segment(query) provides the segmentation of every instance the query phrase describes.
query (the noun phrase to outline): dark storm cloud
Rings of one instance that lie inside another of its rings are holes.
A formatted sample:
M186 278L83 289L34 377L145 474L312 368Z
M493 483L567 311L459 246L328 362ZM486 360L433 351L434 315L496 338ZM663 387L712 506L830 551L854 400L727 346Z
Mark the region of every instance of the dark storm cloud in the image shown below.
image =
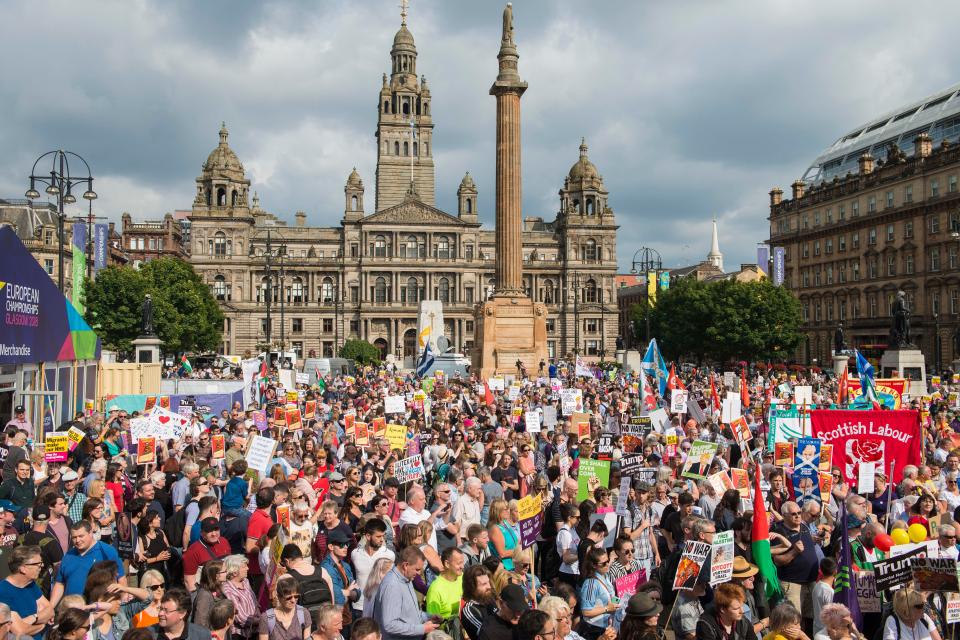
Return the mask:
M518 0L514 3L521 76L531 84L523 100L524 216L554 217L564 176L577 158L581 135L587 138L590 157L602 174L620 225L618 254L624 270L639 245L657 246L670 267L697 261L709 250L711 218L716 214L727 268L755 260L755 244L766 237L767 191L777 183L785 189L836 136L876 115L956 82L960 50L948 46L960 6L918 3L807 3L743 1L670 3L615 1L585 4L571 0ZM344 179L355 165L371 192L374 188L376 97L399 20L398 1L108 0L68 3L57 0L36 0L5 5L0 31L1 105L0 196L21 196L32 160L44 150L61 147L79 152L90 161L97 178L102 214L117 219L124 209L141 218L190 207L201 164L216 143L220 120L226 120L237 152L265 208L289 220L297 209L306 211L311 224L333 225L341 218ZM481 220L492 223L495 101L487 93L495 74L502 5L498 2L411 0L409 24L419 50L418 71L427 77L433 95L438 206L455 211L455 190L467 169L479 185Z

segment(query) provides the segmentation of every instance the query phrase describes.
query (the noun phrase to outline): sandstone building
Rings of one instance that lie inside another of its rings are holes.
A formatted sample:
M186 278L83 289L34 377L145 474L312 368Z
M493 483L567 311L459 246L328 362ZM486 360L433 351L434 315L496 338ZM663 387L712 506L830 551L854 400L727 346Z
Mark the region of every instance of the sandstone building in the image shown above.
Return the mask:
M226 316L223 352L237 354L282 345L302 355L331 356L347 337L361 338L411 364L415 353L418 302L424 298L443 301L447 337L456 350L471 355L474 331L473 307L485 299L494 282L495 232L479 225L480 206L493 206L492 184L482 201L479 187L467 172L457 189L457 212L451 213L436 208L433 145L434 114L426 78L417 75L417 50L404 18L391 48L391 74L384 75L379 93L376 140L377 166L373 194L366 194L366 185L356 170L349 173L344 188L343 212L339 227L308 227L306 214L298 212L292 227L262 208L223 125L219 143L203 165L190 218L189 258L220 302ZM547 306L548 353L557 357L575 352L588 356L613 355L617 331L615 287L617 227L604 182L582 141L577 158L560 188L558 212L550 217L526 216L523 225L523 285L529 296ZM270 276L271 322L267 323L268 272Z

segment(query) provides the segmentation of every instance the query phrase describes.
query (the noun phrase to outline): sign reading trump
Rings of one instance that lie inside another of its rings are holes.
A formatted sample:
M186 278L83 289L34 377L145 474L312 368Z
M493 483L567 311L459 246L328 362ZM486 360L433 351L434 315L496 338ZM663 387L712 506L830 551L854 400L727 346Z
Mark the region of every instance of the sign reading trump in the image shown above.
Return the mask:
M810 412L813 436L832 446L832 466L839 467L848 483L857 482L860 463L874 463L878 469L887 470L895 460L893 483L902 480L902 471L905 465L920 465L921 428L918 411L898 410L894 411L814 410Z

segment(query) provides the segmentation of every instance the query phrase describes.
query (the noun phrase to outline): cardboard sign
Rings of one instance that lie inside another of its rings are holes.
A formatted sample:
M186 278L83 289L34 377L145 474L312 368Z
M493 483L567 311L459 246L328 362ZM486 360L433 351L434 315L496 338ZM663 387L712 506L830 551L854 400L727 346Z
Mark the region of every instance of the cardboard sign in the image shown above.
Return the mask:
M407 430L405 425L397 424L387 424L386 427L385 436L387 439L391 450L398 449L403 450L406 446L406 442Z
M527 433L538 433L541 431L540 414L536 411L529 411L524 415L525 423L525 429Z
M622 600L627 599L636 593L636 586L647 581L646 569L639 569L639 570L628 574L616 580L614 586L618 597Z
M140 465L150 464L156 461L156 437L145 437L138 440L137 445L137 464Z
M923 591L960 592L958 585L957 560L950 558L939 558L927 557L925 558L912 558L911 563L913 580L915 589Z
M648 414L654 431L658 433L662 433L670 426L670 420L665 408L658 408Z
M873 572L863 571L853 571L856 581L856 591L861 613L881 613L881 599L876 587L876 580Z
M700 480L706 479L706 475L709 471L718 448L718 444L699 440L693 442L686 461L683 468L682 477L690 478Z
M686 390L676 389L672 389L671 398L671 412L675 414L687 413L687 405L689 392Z
M526 496L518 501L518 507L520 534L520 539L522 548L527 548L533 545L542 530L544 518L542 501L538 494L532 494Z
M225 459L226 445L225 435L221 434L211 436L211 459L216 460Z
M404 414L406 410L405 407L405 400L403 395L393 395L384 397L384 410L385 414L393 414L397 413Z
M878 591L884 591L910 582L913 578L912 569L912 560L926 554L927 548L924 546L905 553L874 562L874 572L876 576L876 587Z
M711 550L711 544L691 540L684 543L684 548L673 583L673 590L692 590L696 584L703 565L707 556Z
M733 531L720 531L715 534L712 544L711 555L711 568L710 585L714 586L721 583L728 582L732 579L734 554L734 544Z
M586 499L593 499L593 494L595 489L601 487L608 488L611 461L580 458L578 476L578 494L577 501L581 502Z
M418 480L424 477L424 473L421 456L415 455L397 461L394 466L395 472L395 476L401 484Z
M260 435L254 435L250 441L246 456L246 460L250 469L257 471L264 477L267 473L277 445L277 441Z
M47 462L55 462L59 463L66 462L68 457L70 439L67 432L47 433L45 439L44 460Z

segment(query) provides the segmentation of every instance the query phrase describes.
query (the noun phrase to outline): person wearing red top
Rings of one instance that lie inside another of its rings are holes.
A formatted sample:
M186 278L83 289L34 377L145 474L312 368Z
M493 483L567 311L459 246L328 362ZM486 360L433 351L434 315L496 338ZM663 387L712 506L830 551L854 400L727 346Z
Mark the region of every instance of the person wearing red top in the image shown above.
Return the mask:
M258 490L255 497L256 509L250 518L248 523L246 543L246 550L249 562L249 580L254 593L258 593L263 581L263 576L259 565L260 539L268 533L274 522L270 514L270 510L275 498L275 490L271 487L263 487Z
M391 519L392 523L396 526L402 513L406 508L406 504L397 498L399 486L399 482L395 477L391 477L384 480L383 491L388 503L386 515Z
M197 583L197 574L200 568L208 561L222 559L231 554L231 548L229 542L221 537L219 523L216 518L210 517L204 519L201 524L201 535L199 540L191 544L183 556L183 572L185 584L189 591L194 591Z

